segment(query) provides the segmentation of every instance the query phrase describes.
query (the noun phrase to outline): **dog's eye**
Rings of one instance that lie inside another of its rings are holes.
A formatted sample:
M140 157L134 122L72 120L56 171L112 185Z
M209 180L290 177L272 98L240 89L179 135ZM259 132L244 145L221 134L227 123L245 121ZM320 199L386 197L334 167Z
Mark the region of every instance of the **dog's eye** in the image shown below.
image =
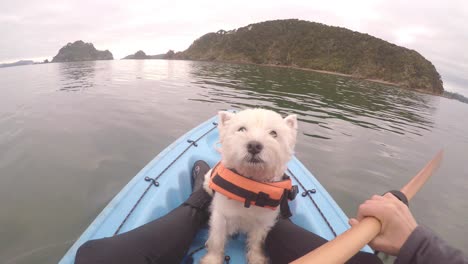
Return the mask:
M240 132L244 132L248 130L244 127L241 127L237 130Z
M273 130L272 131L271 130L269 134L273 137L276 138L277 136L277 132Z

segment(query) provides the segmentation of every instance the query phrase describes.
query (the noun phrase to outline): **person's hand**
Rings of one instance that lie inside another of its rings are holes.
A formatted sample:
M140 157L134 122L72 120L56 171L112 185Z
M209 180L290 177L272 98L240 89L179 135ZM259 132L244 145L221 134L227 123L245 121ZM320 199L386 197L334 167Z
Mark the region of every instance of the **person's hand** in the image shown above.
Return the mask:
M381 222L382 226L381 230L378 236L368 244L374 249L394 256L398 255L400 249L413 231L417 226L416 221L409 210L407 206L390 193L388 193L383 196L375 195L369 200L360 205L358 211L356 219L352 218L348 221L351 226L358 224L364 217L375 217Z

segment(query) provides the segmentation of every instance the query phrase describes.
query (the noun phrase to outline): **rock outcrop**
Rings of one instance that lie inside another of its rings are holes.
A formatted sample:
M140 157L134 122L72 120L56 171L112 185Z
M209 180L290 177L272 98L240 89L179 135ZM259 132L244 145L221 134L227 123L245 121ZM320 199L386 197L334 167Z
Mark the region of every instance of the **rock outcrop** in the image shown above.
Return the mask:
M135 54L124 57L123 59L173 59L175 54L176 53L172 50L169 50L168 52L164 54L152 55L146 55L146 53L141 50L140 50L135 53Z
M148 59L151 57L147 55L146 54L146 53L141 50L138 51L134 54L133 55L129 55L123 58L124 59Z
M80 40L70 43L60 49L57 55L53 58L52 62L63 62L82 61L105 60L113 60L113 55L109 50L101 51L96 49L92 43L86 43Z

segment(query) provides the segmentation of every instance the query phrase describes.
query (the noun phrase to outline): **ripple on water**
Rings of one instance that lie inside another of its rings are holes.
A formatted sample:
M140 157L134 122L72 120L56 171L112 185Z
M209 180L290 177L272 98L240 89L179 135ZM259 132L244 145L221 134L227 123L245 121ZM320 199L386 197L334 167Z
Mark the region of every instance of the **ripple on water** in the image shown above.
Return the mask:
M356 206L370 195L398 187L420 168L439 145L446 144L450 156L440 175L432 178L421 194L421 200L415 199L414 208L429 208L418 212L418 218L433 227L451 241L466 248L468 243L462 233L454 231L450 226L457 226L461 230L467 230L464 197L467 185L466 154L468 147L468 129L466 123L466 105L452 104L447 100L395 88L390 86L337 76L282 68L202 62L153 60L139 61L117 61L107 61L46 64L0 70L0 152L0 206L8 214L0 214L0 222L5 223L0 240L0 263L29 254L32 260L24 263L39 263L37 256L47 251L37 251L38 245L51 245L79 235L88 224L121 187L161 150L186 131L223 109L239 109L251 107L262 107L277 111L284 115L294 113L298 115L299 124L297 153L301 160L316 176L348 214L354 214ZM55 263L67 248L63 247L51 254L45 263ZM450 196L433 196L443 188Z

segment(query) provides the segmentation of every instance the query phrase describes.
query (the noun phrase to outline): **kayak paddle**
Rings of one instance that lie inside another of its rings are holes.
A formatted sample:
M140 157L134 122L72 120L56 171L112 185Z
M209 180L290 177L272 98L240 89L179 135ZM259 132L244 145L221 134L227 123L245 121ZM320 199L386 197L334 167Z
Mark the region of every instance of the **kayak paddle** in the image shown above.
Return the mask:
M292 264L314 263L329 264L340 264L344 263L359 251L379 234L381 229L381 224L379 220L373 217L366 217L348 230L320 247L312 251L300 258L292 262ZM428 179L438 167L443 157L443 152L441 149L437 154L429 163L400 190L404 194L405 194L408 200L412 199Z

